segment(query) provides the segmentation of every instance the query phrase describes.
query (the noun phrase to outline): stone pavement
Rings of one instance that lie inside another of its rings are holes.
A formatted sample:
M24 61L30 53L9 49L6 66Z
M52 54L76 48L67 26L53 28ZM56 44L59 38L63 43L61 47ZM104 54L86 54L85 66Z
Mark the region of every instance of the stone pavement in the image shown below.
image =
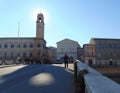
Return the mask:
M0 67L0 93L74 93L75 89L74 79L73 70L73 64L69 64L69 68L67 69L64 68L64 64L53 64L55 65L47 64L40 64L36 65L22 65L6 67Z

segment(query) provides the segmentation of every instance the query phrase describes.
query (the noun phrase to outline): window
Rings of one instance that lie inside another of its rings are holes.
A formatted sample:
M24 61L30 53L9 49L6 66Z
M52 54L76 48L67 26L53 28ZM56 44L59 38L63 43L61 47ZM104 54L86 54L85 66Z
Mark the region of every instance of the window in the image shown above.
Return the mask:
M6 48L8 48L8 45L6 44L3 46Z
M18 57L20 57L20 53L18 53Z
M26 57L28 55L25 53L23 53L23 57Z
M36 46L39 48L42 46L39 44Z
M117 48L117 44L115 42L113 45L114 48Z
M86 52L86 56L89 56L89 52Z
M33 48L33 44L30 44L30 48Z
M106 43L103 43L103 48L107 48Z
M102 44L100 43L98 43L97 48L102 48Z
M120 48L120 42L118 45L118 48Z
M94 50L94 47L92 47L92 50Z
M28 46L25 44L24 43L23 48L26 48Z
M18 48L20 48L20 44L19 43Z
M110 42L108 45L109 48L112 48L112 44Z
M37 52L37 56L40 56L40 52Z
M29 56L32 57L34 55L31 53L29 53Z
M12 43L11 48L14 48L14 45Z
M92 51L91 54L92 58L94 56Z
M89 47L87 47L87 50L89 50Z

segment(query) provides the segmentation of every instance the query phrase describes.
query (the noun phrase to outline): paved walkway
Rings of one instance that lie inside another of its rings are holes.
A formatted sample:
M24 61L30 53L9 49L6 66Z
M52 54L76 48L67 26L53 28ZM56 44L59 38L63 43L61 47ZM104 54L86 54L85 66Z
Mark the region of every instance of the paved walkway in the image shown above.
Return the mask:
M0 67L0 93L74 93L75 89L74 83L73 70L73 65L71 64L69 65L69 69L65 69L63 64L48 65L42 64L43 65L37 64L39 65L22 65L16 66L4 67Z

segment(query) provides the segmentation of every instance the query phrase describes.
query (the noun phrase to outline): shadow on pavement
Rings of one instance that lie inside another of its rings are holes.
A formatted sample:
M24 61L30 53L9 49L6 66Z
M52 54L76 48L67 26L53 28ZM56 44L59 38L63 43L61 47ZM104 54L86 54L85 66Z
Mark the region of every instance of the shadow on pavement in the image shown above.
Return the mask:
M27 65L17 70L12 73L2 76L0 76L0 93L74 93L74 79L73 74L68 71L62 67L50 65L45 65L41 64L43 65Z

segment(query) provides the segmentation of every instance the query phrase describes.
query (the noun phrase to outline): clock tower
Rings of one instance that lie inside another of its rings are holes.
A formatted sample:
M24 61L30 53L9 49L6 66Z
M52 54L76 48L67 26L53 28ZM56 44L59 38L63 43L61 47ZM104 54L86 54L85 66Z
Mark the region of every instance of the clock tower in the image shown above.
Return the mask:
M40 13L37 15L36 28L36 38L39 38L44 39L44 17L42 13Z
M40 13L37 15L36 28L36 34L35 45L35 49L34 54L35 52L36 56L40 61L41 59L41 63L43 63L44 58L46 55L46 42L44 38L44 17L42 13Z

